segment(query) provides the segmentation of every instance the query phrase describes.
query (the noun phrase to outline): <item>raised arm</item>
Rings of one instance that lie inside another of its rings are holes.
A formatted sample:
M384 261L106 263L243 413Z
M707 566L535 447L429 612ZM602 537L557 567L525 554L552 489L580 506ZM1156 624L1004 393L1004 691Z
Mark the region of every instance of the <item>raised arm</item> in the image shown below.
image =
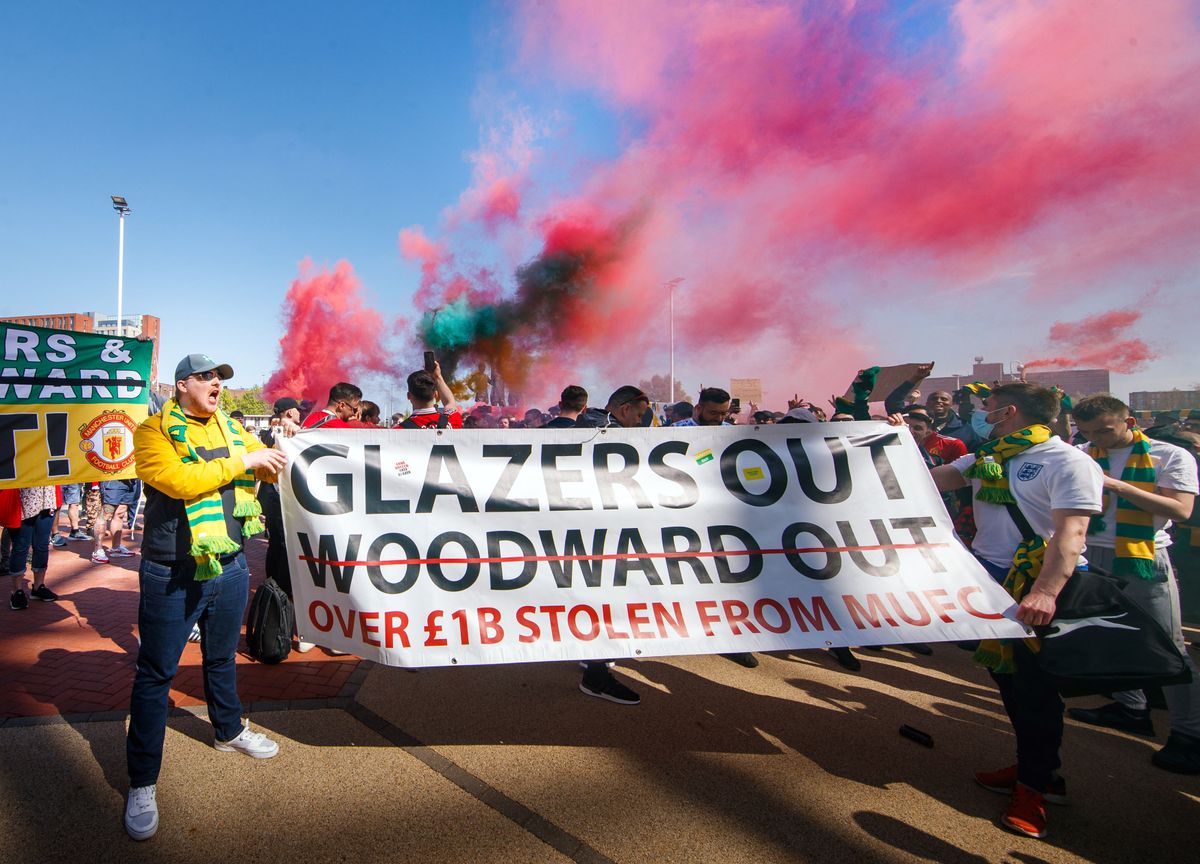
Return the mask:
M458 408L455 398L453 393L444 379L441 371L440 362L435 361L434 365L433 374L438 391L439 397L445 411L448 412Z

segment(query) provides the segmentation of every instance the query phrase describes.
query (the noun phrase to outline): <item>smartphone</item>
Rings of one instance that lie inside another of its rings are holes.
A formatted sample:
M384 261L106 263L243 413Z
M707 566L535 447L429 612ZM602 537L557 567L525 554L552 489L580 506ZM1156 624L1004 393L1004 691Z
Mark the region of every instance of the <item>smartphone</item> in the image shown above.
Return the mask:
M424 352L424 370L431 373L434 372L436 360L434 352L428 350Z
M730 414L736 415L740 413L741 407L740 398L732 398L730 405Z

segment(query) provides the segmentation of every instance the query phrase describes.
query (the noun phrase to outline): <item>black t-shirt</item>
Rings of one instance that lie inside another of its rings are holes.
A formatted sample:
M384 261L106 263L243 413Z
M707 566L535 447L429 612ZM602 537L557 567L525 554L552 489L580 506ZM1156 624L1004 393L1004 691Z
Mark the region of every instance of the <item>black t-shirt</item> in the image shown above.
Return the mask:
M574 419L558 416L545 423L543 428L576 428L576 422Z
M169 496L145 484L146 505L144 512L144 529L141 553L144 558L160 563L169 564L190 558L191 532L183 500ZM243 544L242 520L233 516L235 501L234 483L230 482L220 489L227 535L236 543ZM208 449L197 447L195 452L206 461L230 456L227 447Z

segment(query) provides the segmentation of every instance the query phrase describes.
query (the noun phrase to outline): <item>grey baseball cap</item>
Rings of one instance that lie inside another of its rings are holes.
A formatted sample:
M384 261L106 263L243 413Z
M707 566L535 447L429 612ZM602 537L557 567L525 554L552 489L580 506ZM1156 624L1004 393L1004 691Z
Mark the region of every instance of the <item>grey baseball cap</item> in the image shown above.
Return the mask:
M818 417L810 410L802 407L797 407L788 411L778 422L783 423L816 423L820 422Z
M233 377L234 373L232 367L228 364L222 364L218 363L206 354L189 354L179 362L175 370L175 381L183 380L191 375L212 370L216 370L222 380L227 380Z

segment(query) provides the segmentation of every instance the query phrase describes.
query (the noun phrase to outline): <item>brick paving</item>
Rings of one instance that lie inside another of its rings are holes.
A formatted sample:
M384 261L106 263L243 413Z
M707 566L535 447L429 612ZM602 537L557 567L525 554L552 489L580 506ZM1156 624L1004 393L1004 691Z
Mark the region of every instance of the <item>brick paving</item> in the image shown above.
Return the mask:
M138 557L97 564L90 560L92 542L71 541L66 547L51 548L46 584L61 597L55 604L31 600L29 610L18 612L0 605L0 719L127 711L137 651ZM293 652L284 663L269 667L247 657L243 640L238 653L238 684L243 704L336 698L361 661L354 656L332 656L319 647L305 654ZM204 705L199 644L186 646L171 694L171 705L182 708ZM252 590L264 579L266 543L261 536L248 541L247 551ZM126 538L126 546L137 550L137 544ZM12 590L5 581L4 598Z

